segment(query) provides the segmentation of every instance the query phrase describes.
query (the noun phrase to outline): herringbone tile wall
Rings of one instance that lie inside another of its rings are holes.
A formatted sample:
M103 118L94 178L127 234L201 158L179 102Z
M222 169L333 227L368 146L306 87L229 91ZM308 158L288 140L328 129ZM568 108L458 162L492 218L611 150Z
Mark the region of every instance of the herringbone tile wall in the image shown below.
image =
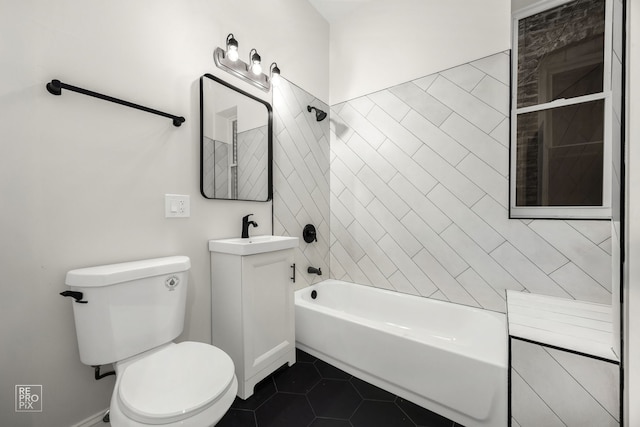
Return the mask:
M267 160L268 154L264 147L267 146L268 129L266 125L238 133L237 137L238 157L238 198L245 200L265 200L268 194L267 187Z
M215 164L215 141L203 135L202 145L203 143L203 176L202 181L204 194L206 194L212 197L215 193L215 173L216 169Z
M511 375L512 427L540 426L551 427L574 426L618 427L620 412L619 389L619 365L568 352L518 340L511 339Z
M296 236L300 238L299 248L295 252L296 274L296 290L330 277L329 275L329 118L317 123L315 113L306 111L309 104L329 113L329 107L295 85L282 79L280 84L273 89L274 132L274 168L273 172L274 186L273 208L274 212L274 234ZM302 238L302 230L306 224L313 224L317 231L317 242L307 244ZM306 269L310 266L322 269L322 276L308 274Z
M503 52L485 58L336 105L331 109L330 192L331 226L330 260L332 277L363 284L505 312L505 289L509 289L611 304L611 225L609 221L524 220L508 219L509 105L509 52ZM326 221L326 217L315 211L326 212L325 185L323 169L325 157L309 150L305 144L295 143L296 155L308 162L310 155L317 159L313 169L284 169L284 189L276 188L282 200L276 200L276 208L293 200L289 215L301 225L300 215ZM286 121L287 132L296 122L309 127L308 118ZM299 197L293 186L308 190L306 198ZM288 152L282 141L287 141L288 136L280 138L280 148Z

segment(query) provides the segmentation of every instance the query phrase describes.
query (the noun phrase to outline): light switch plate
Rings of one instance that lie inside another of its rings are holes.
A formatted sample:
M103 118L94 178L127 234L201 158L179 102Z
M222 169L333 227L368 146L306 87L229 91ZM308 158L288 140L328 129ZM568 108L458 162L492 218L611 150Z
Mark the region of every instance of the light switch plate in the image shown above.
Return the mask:
M190 217L190 195L165 194L165 218L171 218Z

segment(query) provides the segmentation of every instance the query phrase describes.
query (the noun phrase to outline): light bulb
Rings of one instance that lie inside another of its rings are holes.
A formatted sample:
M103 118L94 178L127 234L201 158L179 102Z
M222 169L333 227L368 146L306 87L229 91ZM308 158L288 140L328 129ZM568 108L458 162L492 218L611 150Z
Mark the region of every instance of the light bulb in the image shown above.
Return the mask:
M238 57L239 57L237 47L229 46L229 48L227 52L227 57L229 60L234 62L237 61Z
M251 71L256 75L260 75L262 72L262 68L260 62L254 62L252 66L251 67Z

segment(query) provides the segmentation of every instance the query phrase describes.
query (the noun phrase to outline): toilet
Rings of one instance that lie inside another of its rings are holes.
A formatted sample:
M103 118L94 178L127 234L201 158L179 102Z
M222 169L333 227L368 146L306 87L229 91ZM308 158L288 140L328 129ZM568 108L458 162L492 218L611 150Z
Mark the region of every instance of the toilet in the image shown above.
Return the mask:
M172 342L183 331L190 260L183 255L71 270L66 274L66 284L71 288L61 295L74 297L73 307L80 358L83 364L94 366L113 364L117 376L110 404L110 422L113 427L139 427L153 425L191 427L205 427L215 425L229 409L235 397L238 385L232 360L227 354L212 345L196 342Z

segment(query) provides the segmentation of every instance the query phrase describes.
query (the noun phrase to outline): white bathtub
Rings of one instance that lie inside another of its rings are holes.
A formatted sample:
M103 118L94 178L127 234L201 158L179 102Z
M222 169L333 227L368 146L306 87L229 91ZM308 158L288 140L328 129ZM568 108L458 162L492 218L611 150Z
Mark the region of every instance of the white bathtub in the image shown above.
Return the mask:
M295 292L296 344L300 349L377 386L468 427L507 427L508 395L508 372L507 327L505 315L488 311L335 280L327 280ZM312 299L311 292L317 291L317 299Z

